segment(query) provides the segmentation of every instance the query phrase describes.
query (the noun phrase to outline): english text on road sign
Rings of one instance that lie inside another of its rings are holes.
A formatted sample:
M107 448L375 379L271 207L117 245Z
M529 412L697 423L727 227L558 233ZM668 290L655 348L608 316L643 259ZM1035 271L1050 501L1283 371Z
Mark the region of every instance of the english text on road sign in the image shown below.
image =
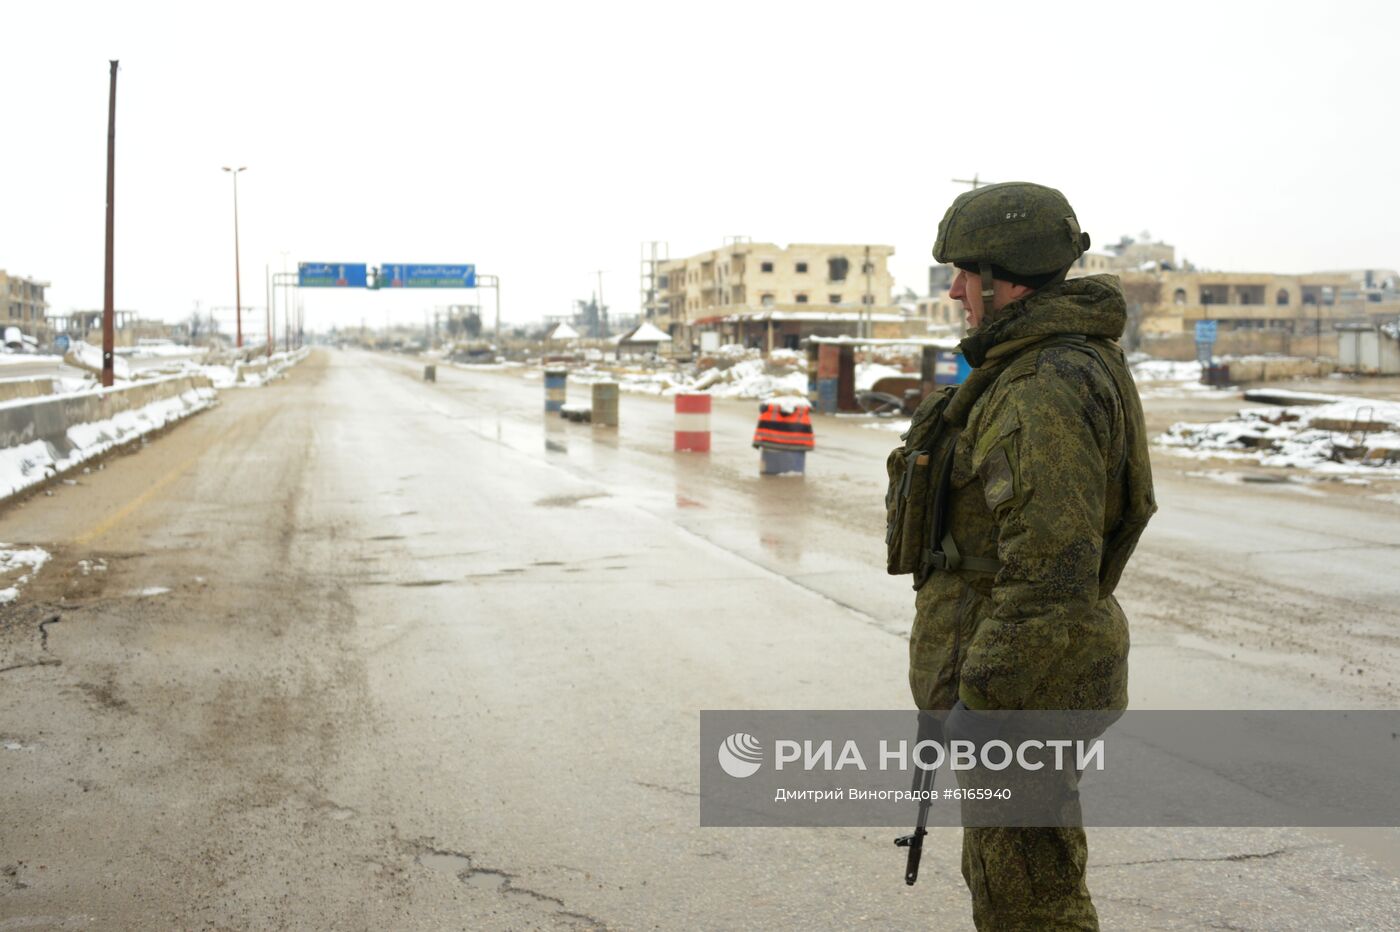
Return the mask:
M476 288L476 274L474 264L439 265L419 264L385 263L381 265L379 280L381 287Z

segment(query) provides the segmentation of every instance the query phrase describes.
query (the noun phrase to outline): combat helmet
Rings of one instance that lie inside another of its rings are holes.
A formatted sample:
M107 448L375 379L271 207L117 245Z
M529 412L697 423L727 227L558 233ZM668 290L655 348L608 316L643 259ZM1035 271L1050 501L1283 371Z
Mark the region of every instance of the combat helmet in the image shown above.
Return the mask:
M1026 182L1009 182L988 185L963 193L951 204L940 223L933 254L939 263L947 263L980 273L984 306L991 307L994 277L1038 288L1061 277L1090 245L1090 236L1081 230L1076 215L1064 195L1053 188Z

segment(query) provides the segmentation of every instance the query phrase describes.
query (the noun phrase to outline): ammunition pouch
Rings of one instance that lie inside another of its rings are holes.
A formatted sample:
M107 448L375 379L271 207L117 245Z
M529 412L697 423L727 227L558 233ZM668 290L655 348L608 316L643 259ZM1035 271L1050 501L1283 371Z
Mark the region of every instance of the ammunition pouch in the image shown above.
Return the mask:
M945 525L953 456L960 429L942 417L957 388L949 386L927 397L915 413L908 431L902 436L903 444L891 452L887 460L886 526L887 572L892 575L915 574L915 588L920 587L934 569L951 568L940 546L947 533Z

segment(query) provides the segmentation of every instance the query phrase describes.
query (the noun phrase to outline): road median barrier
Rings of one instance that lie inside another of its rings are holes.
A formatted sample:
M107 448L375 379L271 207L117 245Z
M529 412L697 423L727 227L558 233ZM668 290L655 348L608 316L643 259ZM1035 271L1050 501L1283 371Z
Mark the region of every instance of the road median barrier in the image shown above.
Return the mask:
M210 379L203 376L174 376L117 387L77 392L35 399L23 398L0 403L0 501L63 474L104 453L131 442L212 405L217 394Z

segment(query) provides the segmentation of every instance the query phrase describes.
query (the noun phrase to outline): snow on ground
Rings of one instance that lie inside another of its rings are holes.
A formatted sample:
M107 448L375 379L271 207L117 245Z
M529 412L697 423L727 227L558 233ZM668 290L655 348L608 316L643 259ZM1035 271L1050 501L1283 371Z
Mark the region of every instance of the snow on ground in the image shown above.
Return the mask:
M136 346L114 348L114 352L120 355L138 359L143 358L172 357L184 358L201 357L210 351L207 347L203 347L172 343L150 344Z
M279 377L291 366L299 362L309 354L308 347L288 352L275 353L269 360L264 357L257 357L250 362L202 363L187 359L175 361L173 366L162 367L162 372L193 376L203 376L209 378L216 389L260 387Z
M706 392L715 397L765 400L777 397L806 398L810 389L806 355L796 350L776 349L765 358L761 351L728 344L707 355L699 366L661 366L633 361L606 367L591 365L569 369L568 377L571 382L586 384L603 381L617 381L621 391L667 397L680 393ZM882 377L911 375L898 368L880 363L862 363L856 367L856 389L867 392ZM526 378L541 379L540 369L525 373Z
M1160 360L1136 353L1129 356L1129 364L1141 398L1180 398L1213 393L1221 390L1201 383L1202 372L1201 363L1197 361L1183 361Z
M78 341L70 346L62 361L71 367L85 370L94 373L101 373L103 369L103 347L88 344L82 341ZM114 379L125 380L132 379L130 363L124 358L114 355L112 362Z
M65 453L43 439L0 450L0 499L40 482L54 474L68 470L119 445L130 441L203 409L215 402L216 390L208 388L196 388L174 397L154 401L138 409L121 412L108 419L69 427L65 436L71 448Z
M570 381L586 384L602 381L617 381L621 391L662 396L673 396L678 393L703 392L722 398L766 399L776 396L796 396L805 398L808 392L808 378L805 368L805 357L795 351L776 350L765 360L760 352L727 345L707 358L708 364L702 368L694 367L658 369L643 368L635 364L605 369L590 365L568 371Z
M880 430L902 434L909 429L912 421L908 418L898 418L894 419L881 419L862 425L864 427L869 429Z
M8 365L27 365L42 364L54 366L62 365L63 360L61 356L5 352L0 354L0 369Z
M1335 400L1327 404L1245 408L1232 418L1210 423L1176 423L1155 441L1171 452L1182 456L1250 460L1266 466L1308 469L1319 473L1400 476L1400 403L1356 397L1334 396ZM1369 428L1384 424L1383 429L1349 430L1353 422L1364 422Z
M7 604L12 602L18 597L20 588L38 573L50 556L46 551L36 548L12 549L12 545L0 543L0 587L0 604Z
M1151 358L1140 358L1130 363L1136 382L1158 382L1162 381L1177 382L1193 380L1199 381L1201 377L1201 364L1197 361L1182 361L1162 360Z
M699 365L673 365L654 358L650 360L632 359L605 365L599 359L580 367L559 364L568 370L569 382L586 385L601 381L617 381L621 391L667 397L686 392L706 392L720 398L767 399L777 396L806 396L809 390L806 355L795 350L775 350L765 358L761 351L728 344L706 355ZM1142 398L1174 398L1216 393L1221 390L1201 384L1201 364L1195 361L1181 362L1154 359L1143 354L1132 354L1130 364ZM908 362L887 352L880 360L856 364L856 391L870 391L881 378L918 376L892 363ZM901 432L909 427L907 419L881 419L865 426L875 429ZM521 376L538 381L547 365L534 363ZM473 368L505 368L498 364L453 364Z
M876 382L886 377L907 378L912 377L917 379L918 373L907 373L900 369L887 365L876 363L857 365L855 376L855 387L857 391L871 391Z

